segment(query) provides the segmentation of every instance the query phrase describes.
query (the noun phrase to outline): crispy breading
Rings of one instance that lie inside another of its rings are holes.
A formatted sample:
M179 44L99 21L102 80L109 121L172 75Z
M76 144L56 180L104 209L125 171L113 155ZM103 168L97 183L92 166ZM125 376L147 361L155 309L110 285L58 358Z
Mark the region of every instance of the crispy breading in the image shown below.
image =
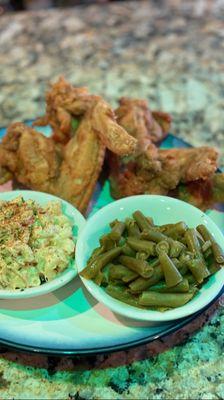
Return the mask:
M93 107L91 116L92 118L92 123L94 130L108 149L114 153L121 156L132 154L135 152L137 145L137 140L130 135L116 122L114 113L110 106L104 101L100 99L96 103Z
M29 188L54 194L69 201L79 208L81 211L85 211L93 191L104 160L105 147L97 137L91 126L90 118L84 118L79 127L75 136L69 141L65 147L57 145L51 138L46 138L45 136L31 128L21 123L11 124L4 139L4 143L0 144L1 163L3 167L13 174L17 181ZM16 133L16 140L11 147L10 143L13 133Z
M117 118L118 122L127 132L138 140L139 149L141 152L147 149L148 145L152 142L156 143L161 140L166 136L168 132L170 127L171 119L170 115L165 113L159 112L151 112L147 105L147 101L138 99L133 99L124 97L119 100L120 105L115 111Z
M180 182L189 182L201 180L206 180L213 176L217 168L217 163L218 153L214 148L206 147L202 147L200 148L177 149L163 150L158 149L158 160L161 164L159 169L153 168L149 169L144 167L144 163L141 168L137 158L131 165L129 164L123 165L123 171L117 171L113 169L111 176L112 194L114 194L116 198L127 196L133 194L141 194L145 193L158 194L166 194L171 190L175 189ZM156 159L151 161L155 164Z
M176 189L170 192L169 195L173 196L181 200L188 202L201 209L205 210L212 207L217 203L224 203L224 173L215 173L210 179L204 180L200 180L196 181L178 185Z
M127 155L135 152L137 144L137 140L129 135L116 121L114 113L111 107L99 96L92 95L88 93L87 89L74 87L65 81L64 78L60 78L51 88L47 93L46 98L46 114L42 119L38 119L35 123L35 125L45 125L50 124L53 130L53 138L57 141L65 143L72 137L72 118L82 117L87 113L89 118L92 118L92 128L100 138L107 148L120 155Z
M60 152L53 140L48 138L31 128L21 123L15 123L10 125L4 138L0 146L0 160L1 166L5 168L12 173L19 182L35 190L46 191L52 192L51 187L51 181L57 177L60 165Z

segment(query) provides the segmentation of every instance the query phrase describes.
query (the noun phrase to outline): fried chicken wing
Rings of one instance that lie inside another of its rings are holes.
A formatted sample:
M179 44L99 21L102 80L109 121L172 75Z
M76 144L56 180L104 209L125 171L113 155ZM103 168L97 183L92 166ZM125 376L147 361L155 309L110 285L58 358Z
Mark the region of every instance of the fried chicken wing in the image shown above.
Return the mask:
M21 123L15 123L8 127L7 133L0 144L0 165L13 175L21 183L35 190L52 192L51 184L57 176L60 164L60 151L52 139L48 138L31 128Z
M90 120L87 116L81 123L75 136L64 146L58 145L50 138L46 138L45 136L31 128L21 123L12 124L9 128L0 147L0 157L1 167L12 173L18 181L27 187L32 189L50 193L61 197L77 206L81 211L85 211L93 191L104 160L105 147L102 143L96 136L92 128Z
M38 119L35 123L35 125L45 125L50 124L53 130L53 136L54 140L65 143L72 137L72 119L78 117L83 117L87 113L91 120L91 125L93 130L100 138L107 148L119 155L127 155L135 152L137 144L137 140L128 134L116 121L114 113L110 106L99 96L91 95L88 92L85 88L75 88L64 80L64 78L60 78L51 88L46 97L47 108L46 109L46 114L42 119Z
M60 171L60 175L55 185L55 189L58 195L73 203L80 211L85 211L87 207L93 192L101 170L104 161L105 151L105 146L96 135L93 129L91 119L87 115L83 119L78 128L76 134L65 146L63 150L63 160Z
M215 173L210 179L204 180L200 180L196 181L178 185L176 189L170 192L169 195L184 201L188 202L201 209L205 210L212 207L217 203L224 203L224 173Z
M206 147L202 147L200 148L178 149L162 150L158 149L158 159L160 162L160 169L156 170L155 168L150 170L139 164L137 158L135 163L132 161L132 166L128 165L123 166L123 171L118 172L112 171L111 176L112 195L113 195L117 198L126 196L132 194L141 194L145 193L158 194L167 194L171 190L175 189L180 182L189 182L201 180L206 180L213 176L217 168L217 163L218 153L214 148ZM131 193L133 187L135 192Z
M54 194L69 201L84 212L87 207L93 192L103 164L106 147L120 155L132 153L135 149L137 141L132 137L121 127L116 122L112 111L108 104L101 99L94 98L93 102L85 111L80 120L80 123L75 133L65 145L58 143L58 136L54 134L52 138L47 138L32 128L28 127L21 123L12 124L8 129L7 133L0 145L0 164L2 175L2 181L6 181L13 173L17 181L30 188ZM60 132L62 127L67 128L62 132L71 137L70 123L66 126L65 118L60 120L60 125L55 119L54 113L50 110L47 119L51 118L51 123L52 127L57 126ZM67 94L67 86L66 86L63 94ZM83 95L87 92L83 91Z
M32 189L54 194L74 204L80 211L85 212L92 195L104 162L106 149L110 149L109 156L110 178L112 195L116 198L138 194L150 193L155 194L173 194L177 197L182 198L201 207L207 206L213 201L224 201L224 174L216 174L218 152L213 148L208 147L164 150L157 147L156 143L165 137L170 128L171 119L170 115L159 111L150 111L145 100L120 98L120 104L115 113L108 104L101 97L90 94L86 88L75 88L61 77L56 83L52 85L46 96L46 115L36 121L34 125L50 125L53 131L52 137L48 138L33 129L21 123L14 123L8 128L7 133L0 144L0 185L13 177L20 183Z
M148 145L153 142L155 143L163 139L167 134L169 130L171 122L171 118L169 114L164 113L160 112L151 112L147 105L147 103L145 100L133 99L124 97L119 100L120 105L115 111L117 118L118 122L129 134L137 139L140 152L142 152L147 149Z

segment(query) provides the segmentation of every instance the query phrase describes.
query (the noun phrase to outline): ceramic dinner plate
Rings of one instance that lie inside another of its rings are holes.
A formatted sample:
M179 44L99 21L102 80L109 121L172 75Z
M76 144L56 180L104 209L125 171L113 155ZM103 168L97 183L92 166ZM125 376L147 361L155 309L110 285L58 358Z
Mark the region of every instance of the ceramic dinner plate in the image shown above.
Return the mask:
M78 276L65 286L51 293L35 298L15 300L0 300L0 343L10 347L28 351L62 355L73 354L93 354L125 349L154 340L162 336L179 329L198 316L202 311L184 319L159 325L138 322L123 318L115 314L93 298L86 290ZM113 201L109 193L109 182L98 183L89 210L89 215L93 214L96 210ZM206 211L210 216L223 231L224 224L224 213L220 208ZM187 144L171 135L162 142L162 147L166 148L179 147L188 147ZM0 188L0 192L12 189L12 185L9 183ZM43 132L48 134L50 130L42 128ZM1 129L0 136L4 134L5 130ZM218 297L224 292L222 287Z

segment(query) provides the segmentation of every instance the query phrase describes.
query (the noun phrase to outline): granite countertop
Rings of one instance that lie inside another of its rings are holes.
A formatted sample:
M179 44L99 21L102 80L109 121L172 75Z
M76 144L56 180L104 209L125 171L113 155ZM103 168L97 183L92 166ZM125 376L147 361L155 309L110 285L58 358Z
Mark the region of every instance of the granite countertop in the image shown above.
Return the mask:
M223 55L224 49L224 0L212 1L151 0L115 3L101 6L76 7L72 9L40 11L0 16L0 125L6 125L12 121L33 118L42 113L44 108L44 94L49 80L55 80L61 73L74 84L88 86L92 92L102 94L114 105L120 96L129 95L148 99L151 107L166 110L173 115L173 133L194 145L212 144L218 147L221 153L220 164L224 165L224 138L223 131L224 81ZM0 398L5 399L39 398L44 399L127 399L170 399L224 399L224 314L223 301L219 300L212 308L193 323L174 334L148 345L127 351L104 356L77 358L55 358L38 355L24 355L3 350L0 360Z

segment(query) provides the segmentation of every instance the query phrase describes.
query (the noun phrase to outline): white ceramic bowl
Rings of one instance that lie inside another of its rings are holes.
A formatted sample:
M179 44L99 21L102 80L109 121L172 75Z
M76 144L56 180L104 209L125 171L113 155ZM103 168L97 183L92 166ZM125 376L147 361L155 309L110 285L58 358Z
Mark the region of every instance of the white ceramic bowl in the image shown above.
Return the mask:
M122 199L114 202L101 209L87 221L85 227L78 238L76 250L76 260L78 272L81 272L92 252L99 244L99 238L105 233L109 232L109 223L115 219L123 220L132 214L137 209L142 211L145 215L153 217L155 223L160 225L168 223L174 223L182 220L190 227L195 227L199 224L205 224L222 248L224 247L224 237L222 233L213 221L205 214L200 210L182 201L165 196L149 195L141 195ZM224 283L224 268L211 276L198 293L190 302L183 306L163 312L148 310L144 310L133 307L119 301L106 294L104 290L92 281L81 278L84 284L91 294L99 301L103 303L113 311L126 317L138 320L162 322L169 321L185 317L198 311L207 305L214 299L221 289Z
M30 199L35 200L38 204L43 205L50 201L61 201L62 205L62 211L65 215L71 219L74 225L73 232L74 237L76 241L78 235L81 231L85 224L85 219L82 215L77 209L67 202L55 196L45 193L33 191L25 190L17 190L13 191L0 193L0 200L7 201L11 200L16 197L21 196L26 200ZM32 297L42 295L53 291L63 286L76 276L77 272L75 260L74 259L74 263L70 264L60 275L51 281L43 284L37 287L29 288L22 291L18 290L8 290L0 289L0 299L19 299Z

